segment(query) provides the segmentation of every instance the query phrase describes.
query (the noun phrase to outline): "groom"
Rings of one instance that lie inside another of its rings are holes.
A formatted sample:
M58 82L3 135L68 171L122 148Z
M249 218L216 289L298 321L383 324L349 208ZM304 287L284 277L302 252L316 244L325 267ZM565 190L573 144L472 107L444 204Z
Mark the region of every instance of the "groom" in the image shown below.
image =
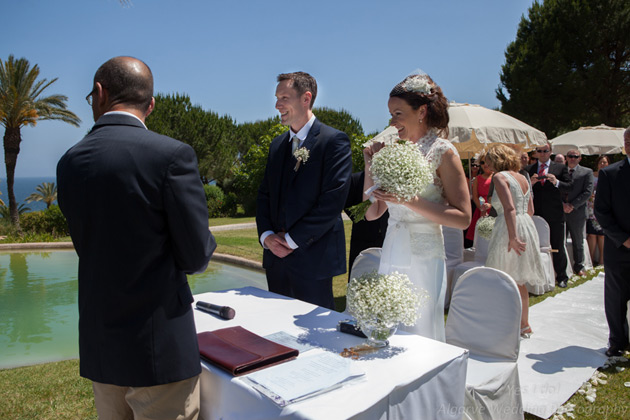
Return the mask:
M280 112L281 123L289 126L290 130L274 139L271 143L264 177L258 192L256 221L261 244L264 248L263 262L270 291L328 308L335 309L332 291L332 277L346 272L344 228L341 217L349 187L352 165L349 139L346 134L321 123L311 111L317 92L317 84L313 77L303 71L278 75L276 93L276 109ZM293 154L297 148L306 158L299 162Z

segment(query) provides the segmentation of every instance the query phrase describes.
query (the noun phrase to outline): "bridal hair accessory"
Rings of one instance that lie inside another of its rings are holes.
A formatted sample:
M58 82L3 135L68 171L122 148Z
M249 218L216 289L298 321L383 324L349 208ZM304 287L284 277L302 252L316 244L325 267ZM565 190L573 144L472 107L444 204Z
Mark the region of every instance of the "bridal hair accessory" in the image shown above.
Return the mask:
M299 147L301 148L297 148L293 154L297 161L296 165L295 166L293 170L297 172L299 168L301 163L304 162L305 165L308 160L310 155L310 154L309 150L304 147Z
M427 75L414 75L409 77L402 83L401 87L407 92L414 92L427 95L431 94L431 89L435 87L433 83L430 80Z

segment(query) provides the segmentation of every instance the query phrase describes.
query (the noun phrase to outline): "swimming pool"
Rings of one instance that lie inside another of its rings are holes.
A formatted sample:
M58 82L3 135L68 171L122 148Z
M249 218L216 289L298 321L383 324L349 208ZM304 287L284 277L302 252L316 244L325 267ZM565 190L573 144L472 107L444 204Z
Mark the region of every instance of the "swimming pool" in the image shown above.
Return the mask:
M78 357L78 335L77 274L78 258L73 249L69 251L15 252L0 252L0 369L60 360ZM267 289L264 273L223 263L212 262L204 273L188 277L193 294L250 286Z

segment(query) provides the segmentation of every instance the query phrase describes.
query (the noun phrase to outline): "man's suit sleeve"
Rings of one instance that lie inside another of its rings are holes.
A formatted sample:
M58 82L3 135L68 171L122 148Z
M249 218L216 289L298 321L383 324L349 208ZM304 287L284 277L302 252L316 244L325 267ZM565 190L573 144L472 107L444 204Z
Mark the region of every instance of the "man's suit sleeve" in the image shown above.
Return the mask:
M624 232L618 223L613 208L613 193L609 171L599 170L597 190L595 195L594 210L596 219L603 229L605 233L613 242L618 248L622 246L625 241L630 237L630 232Z
M561 169L556 177L559 182L557 187L561 190L565 190L567 191L571 189L573 185L573 181L570 176L567 167L564 165L558 165Z
M178 268L188 274L204 271L212 254L216 247L216 243L208 227L208 213L205 195L198 171L195 153L190 146L182 144L175 152L166 173L164 193L164 205L167 216L169 233L171 238L172 250Z
M583 168L584 172L584 182L582 191L572 200L570 204L572 204L574 208L579 208L586 204L586 203L592 194L593 190L594 178L592 169L587 168Z
M269 231L274 231L273 225L271 221L270 195L269 180L269 174L271 163L272 151L274 144L270 145L270 150L268 154L267 162L265 168L263 179L259 188L256 203L256 222L259 239L263 233Z
M300 248L306 248L319 239L332 228L337 221L345 204L350 184L352 164L349 138L344 132L337 132L335 136L329 139L323 162L322 174L324 173L321 188L321 192L314 206L299 220L290 228L289 233L291 237Z

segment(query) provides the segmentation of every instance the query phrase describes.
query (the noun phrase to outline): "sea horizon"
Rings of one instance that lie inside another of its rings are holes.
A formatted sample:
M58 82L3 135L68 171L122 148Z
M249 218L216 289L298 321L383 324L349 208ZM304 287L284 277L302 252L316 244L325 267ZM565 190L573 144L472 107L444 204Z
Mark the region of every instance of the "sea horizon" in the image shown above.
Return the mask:
M36 191L37 186L45 182L53 182L57 185L56 176L36 176L34 177L15 177L14 186L14 192L18 206L22 204L31 209L29 211L38 211L46 209L46 204L42 201L35 201L28 203L26 201L27 197ZM0 198L8 207L8 198L6 178L0 178ZM57 204L56 200L53 204Z

